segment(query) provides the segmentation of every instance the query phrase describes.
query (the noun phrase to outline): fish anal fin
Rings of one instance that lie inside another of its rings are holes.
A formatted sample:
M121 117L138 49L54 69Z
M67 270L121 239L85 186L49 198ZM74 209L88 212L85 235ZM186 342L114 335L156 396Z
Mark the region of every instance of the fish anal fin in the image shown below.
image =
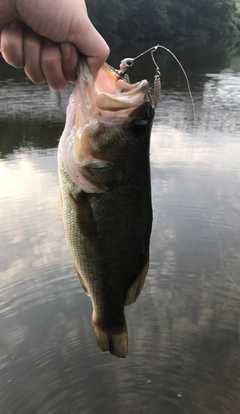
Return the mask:
M140 271L139 271L137 276L132 284L128 289L126 293L125 299L123 304L124 306L128 306L135 302L138 298L144 285L149 266L149 253L147 253L141 261L140 264Z
M97 187L99 191L104 192L108 189L119 185L123 183L123 171L119 165L111 163L105 162L104 166L100 166L94 163L86 165L83 169L83 174L86 179Z
M95 312L93 310L93 316L92 320L98 346L104 352L109 352L113 355L119 358L124 358L127 356L128 346L128 338L126 320L123 314L123 324L116 326L105 326L101 324L97 317Z
M84 280L81 275L77 269L77 267L74 263L74 267L78 276L80 282L84 290L88 296L90 296L88 290L87 286Z

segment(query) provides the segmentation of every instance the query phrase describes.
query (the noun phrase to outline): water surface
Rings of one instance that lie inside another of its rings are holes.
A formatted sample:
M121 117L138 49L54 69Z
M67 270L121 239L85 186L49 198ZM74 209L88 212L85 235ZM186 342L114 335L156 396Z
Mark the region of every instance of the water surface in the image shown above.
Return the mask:
M0 246L0 410L1 414L80 414L150 413L174 414L239 413L240 397L240 344L238 337L240 318L240 293L224 272L223 266L236 285L240 286L240 176L239 163L240 141L240 47L238 40L226 42L171 46L188 72L196 106L196 122L193 126L193 114L185 80L176 63L162 51L156 56L162 75L162 92L153 127L151 148L152 188L154 219L151 243L151 262L148 276L142 293L137 303L126 309L129 334L129 355L124 361L98 350L91 323L91 304L79 283L67 248L59 205L59 191L57 171L57 145L64 123L64 114L71 86L61 93L51 90L45 85L32 85L23 74L0 62L0 218L1 225ZM133 81L145 77L152 83L154 71L149 57L145 57L132 71ZM119 49L113 52L110 62L116 66L122 58L135 55L145 49L138 46L138 50Z

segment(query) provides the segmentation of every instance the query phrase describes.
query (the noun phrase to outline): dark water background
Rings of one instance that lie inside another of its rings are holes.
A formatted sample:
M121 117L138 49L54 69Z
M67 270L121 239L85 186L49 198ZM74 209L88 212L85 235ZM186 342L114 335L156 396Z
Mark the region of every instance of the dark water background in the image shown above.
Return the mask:
M32 85L22 73L0 62L0 334L0 414L146 414L196 414L240 414L240 344L238 336L240 320L240 293L224 272L222 264L235 283L240 287L240 41L236 40L170 45L188 73L196 107L196 126L194 130L191 104L185 79L175 61L162 50L155 54L162 74L162 93L153 128L151 152L154 223L151 241L151 265L144 289L138 301L126 310L129 334L129 355L124 361L98 350L91 323L91 303L78 282L67 247L60 213L57 168L57 145L64 123L64 113L71 87L59 94L45 86ZM132 80L147 79L152 82L155 69L147 55L132 70ZM123 47L113 52L109 62L117 67L122 58L135 55L144 50L145 45L137 45L133 51ZM221 250L213 227L211 223L215 226L221 246Z

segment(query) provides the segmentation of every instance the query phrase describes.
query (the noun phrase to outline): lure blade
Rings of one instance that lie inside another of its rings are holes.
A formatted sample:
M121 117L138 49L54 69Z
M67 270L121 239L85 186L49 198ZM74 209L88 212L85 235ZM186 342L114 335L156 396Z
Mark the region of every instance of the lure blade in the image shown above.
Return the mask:
M161 84L160 73L161 72L157 71L155 76L154 77L153 97L153 99L154 107L156 108L159 102L160 95L161 89Z

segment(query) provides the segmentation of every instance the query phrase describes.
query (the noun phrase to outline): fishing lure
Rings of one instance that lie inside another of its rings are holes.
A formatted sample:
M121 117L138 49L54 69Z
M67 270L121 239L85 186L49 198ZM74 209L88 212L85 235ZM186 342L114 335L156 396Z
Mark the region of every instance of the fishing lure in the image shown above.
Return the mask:
M154 77L153 92L153 102L156 109L157 106L159 101L161 88L161 82L160 78L161 74L158 66L154 58L153 53L157 50L158 46L159 45L152 47L140 54L134 58L127 58L123 59L120 63L120 69L118 72L119 78L124 78L126 81L127 72L133 65L136 60L144 55L149 52L151 52L151 56L154 64L156 68L156 73Z
M133 65L136 60L141 57L147 53L151 53L152 60L154 64L156 69L156 73L154 77L153 90L153 102L156 109L159 101L161 88L161 77L160 79L161 74L158 66L156 62L154 57L154 53L160 48L164 49L172 55L179 65L186 79L188 89L191 100L193 111L194 125L196 116L195 113L195 107L191 91L189 82L188 77L182 65L175 55L169 49L159 44L150 48L138 55L134 58L126 58L121 61L120 66L120 70L117 71L119 78L124 78L126 81L127 72Z

